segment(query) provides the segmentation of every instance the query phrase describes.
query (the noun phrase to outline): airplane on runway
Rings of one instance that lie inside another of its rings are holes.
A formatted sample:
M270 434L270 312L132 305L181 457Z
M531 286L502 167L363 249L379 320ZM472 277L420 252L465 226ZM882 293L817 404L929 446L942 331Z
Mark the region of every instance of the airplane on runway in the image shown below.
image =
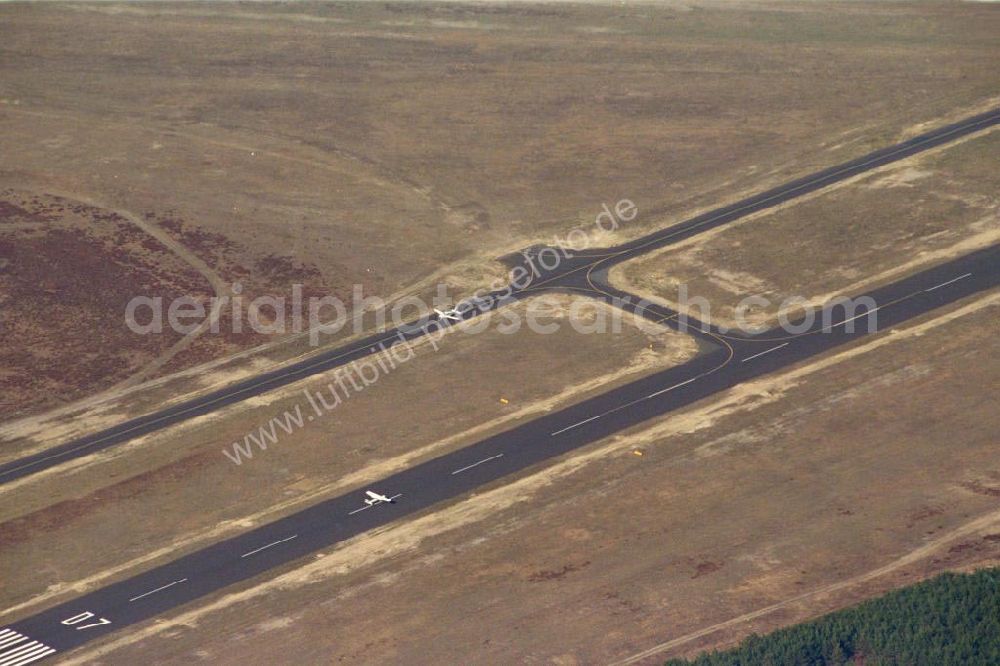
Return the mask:
M440 310L435 308L435 311L439 317L439 318L451 321L462 321L461 313L455 308L445 311Z
M366 505L371 506L380 503L394 503L395 497L391 498L374 492L370 490L366 491L367 497L364 501Z

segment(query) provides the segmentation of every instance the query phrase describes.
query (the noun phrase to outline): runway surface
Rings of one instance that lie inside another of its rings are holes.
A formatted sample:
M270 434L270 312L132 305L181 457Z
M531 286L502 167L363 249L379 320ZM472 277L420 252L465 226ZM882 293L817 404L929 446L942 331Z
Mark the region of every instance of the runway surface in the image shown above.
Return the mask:
M367 488L397 498L393 504L364 505L364 488L321 503L277 521L190 554L162 566L66 602L0 630L0 666L20 666L72 648L196 600L202 596L249 579L357 535L444 502L465 497L478 488L629 427L663 415L748 380L770 373L869 335L885 335L894 326L935 309L1000 285L1000 245L933 268L866 294L876 305L869 310L832 312L824 328L822 320L795 336L777 329L743 340L708 332L703 334L716 342L711 349L685 364L644 378L383 479Z
M1000 123L1000 108L919 135L909 140L796 180L614 248L593 249L567 255L563 253L554 267L545 268L552 254L539 247L519 263L528 273L528 281L514 288L485 294L465 316L470 318L521 297L537 294L540 289L583 289L597 296L607 295L615 291L603 280L606 269L610 266L801 196L864 172L888 164ZM111 428L0 465L0 483L6 483L149 433L197 416L205 414L318 373L351 363L398 341L413 340L448 324L432 318L407 327L391 330L248 379L156 412L129 420Z

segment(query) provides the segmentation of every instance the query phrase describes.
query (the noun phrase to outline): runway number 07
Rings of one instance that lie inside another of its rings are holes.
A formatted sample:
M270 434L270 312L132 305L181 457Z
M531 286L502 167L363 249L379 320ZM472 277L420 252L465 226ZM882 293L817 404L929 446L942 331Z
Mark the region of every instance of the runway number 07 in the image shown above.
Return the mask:
M61 624L71 626L81 623L95 617L95 614L91 612L84 612L61 621ZM101 617L94 622L75 627L78 630L104 625L111 624L111 621Z

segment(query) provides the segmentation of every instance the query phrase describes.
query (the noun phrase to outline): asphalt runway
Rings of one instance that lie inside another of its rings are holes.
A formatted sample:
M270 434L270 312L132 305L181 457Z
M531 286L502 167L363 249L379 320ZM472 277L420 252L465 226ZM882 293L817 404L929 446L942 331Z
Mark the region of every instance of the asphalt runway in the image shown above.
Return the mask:
M720 208L614 248L594 249L561 256L555 267L546 269L545 247L523 257L518 266L527 270L529 281L510 290L487 293L466 315L466 319L493 309L513 299L535 294L540 290L580 289L597 296L607 296L614 291L605 281L606 270L610 266L801 196L862 173L952 141L1000 122L999 108L928 132L903 142L813 174ZM398 341L413 340L448 324L432 318L403 329L394 329L268 372L147 415L131 419L113 427L0 465L0 485L115 445L200 415L206 414L318 373L351 363Z
M190 554L162 566L56 606L0 630L0 666L22 666L72 648L187 604L205 595L249 580L354 536L450 500L464 499L479 488L622 430L663 415L751 379L785 368L869 335L885 335L894 326L1000 285L1000 245L927 270L866 294L877 304L871 312L833 313L824 329L820 321L794 337L776 329L745 340L704 332L705 339L714 340L712 346L687 364L654 374L383 479L367 488L398 498L395 503L364 506L364 488L323 502L287 517ZM876 328L869 328L869 314L875 318Z

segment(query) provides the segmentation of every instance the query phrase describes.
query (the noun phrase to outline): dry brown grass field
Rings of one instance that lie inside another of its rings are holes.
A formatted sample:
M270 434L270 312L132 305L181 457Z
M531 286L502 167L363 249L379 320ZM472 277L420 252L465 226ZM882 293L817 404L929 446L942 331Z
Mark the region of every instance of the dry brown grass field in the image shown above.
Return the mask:
M433 345L428 341L414 348L414 357L359 391L350 388L361 372L347 368L322 374L208 415L4 486L0 514L0 609L53 601L87 586L119 579L186 552L371 482L395 471L467 445L500 430L659 369L685 362L698 351L692 338L670 331L636 327L626 316L620 333L580 334L572 327L616 314L608 307L593 300L551 295L522 302L498 312L488 329L478 334L455 329ZM331 401L331 383L344 401L333 412L287 434L277 430L280 439L262 451L254 444L238 466L225 455L245 436L297 407L312 414L302 391L321 392ZM558 326L552 334L540 335L525 328L515 333L502 333L501 325L542 308L538 323Z
M972 300L816 362L759 380L695 407L599 443L534 474L408 521L362 536L296 566L227 591L77 653L67 663L126 663L147 659L167 664L261 661L441 663L460 655L465 663L609 663L673 640L673 646L642 662L652 664L794 623L949 569L1000 562L1000 469L996 457L997 413L993 396L982 388L995 383L998 344L994 334L1000 294Z
M502 255L589 224L603 204L631 198L639 219L594 242L616 243L997 104L1000 8L980 3L695 2L629 3L0 3L0 462L12 459L316 352L301 336L212 334L137 336L125 328L123 305L136 295L212 297L240 285L247 296L289 294L293 284L349 300L354 284L389 299L429 294L438 281L463 294L503 275ZM659 645L649 664L793 623L937 572L1000 559L1000 470L996 458L998 345L999 294L993 291L657 419L397 524L387 526L64 655L66 663L610 663ZM7 622L135 573L644 374L683 362L698 351L690 337L626 326L619 335L580 335L564 325L555 336L452 333L326 417L235 466L221 451L331 378L328 373L0 487L0 621ZM667 302L681 280L710 298L723 322L737 293L818 296L886 281L997 240L997 132L983 133L620 267L613 278ZM559 296L554 318L566 324L574 298Z
M582 5L373 3L258 5L13 3L0 6L3 28L0 64L0 184L41 196L53 192L152 221L212 268L221 283L244 282L248 293L286 293L292 283L343 296L355 283L386 297L441 279L469 289L497 275L496 257L593 219L601 204L628 197L638 204L641 218L620 232L623 239L742 194L897 140L920 126L960 114L996 94L997 12L981 4L692 4ZM105 360L120 370L95 378L82 365L96 350L62 359L79 385L54 392L28 390L4 409L8 418L33 413L109 386L129 371L139 372L150 343L115 345L121 358ZM261 343L259 337L202 336L142 378L161 375ZM81 323L66 335L97 344ZM104 326L121 339L122 319L111 315ZM83 284L93 278L90 268L68 267ZM17 331L27 339L43 320ZM19 370L11 381L30 386Z

